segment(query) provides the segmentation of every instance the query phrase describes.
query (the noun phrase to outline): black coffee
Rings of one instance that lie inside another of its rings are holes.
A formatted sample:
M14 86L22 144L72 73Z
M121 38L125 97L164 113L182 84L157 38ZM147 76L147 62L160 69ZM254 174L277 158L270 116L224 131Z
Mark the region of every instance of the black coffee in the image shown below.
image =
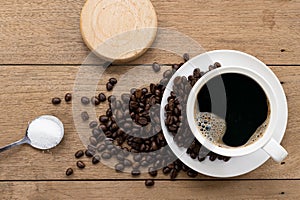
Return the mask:
M233 73L226 73L218 76L208 81L202 88L198 94L198 102L200 113L211 113L225 120L226 125L225 132L221 138L224 144L230 146L235 147L247 144L250 138L253 142L257 139L252 137L257 131L267 120L269 111L267 97L265 93L258 83L249 77L241 74ZM204 116L204 121L198 124L201 129L209 130L216 127L206 126L204 123L211 119L209 116L207 120ZM258 135L254 137L260 137L259 133ZM221 131L222 127L218 130ZM201 126L202 123L203 129Z

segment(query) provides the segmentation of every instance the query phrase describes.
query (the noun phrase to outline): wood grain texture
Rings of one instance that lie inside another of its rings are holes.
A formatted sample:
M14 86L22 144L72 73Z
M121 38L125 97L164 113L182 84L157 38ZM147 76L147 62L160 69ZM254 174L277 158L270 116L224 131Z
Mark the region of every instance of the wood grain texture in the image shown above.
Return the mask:
M273 181L179 181L175 182L165 181L156 181L154 186L150 188L145 187L144 181L104 181L100 182L94 181L81 181L59 182L54 181L46 182L0 182L0 190L2 199L28 199L32 200L51 199L173 199L238 199L282 199L297 200L300 196L299 190L300 184L300 180L277 180Z
M132 179L131 175L127 173L115 173L115 171L101 164L95 166L91 164L90 159L82 158L88 166L82 170L76 169L74 154L77 150L85 148L80 139L74 124L79 122L73 121L72 104L68 104L63 101L60 105L56 106L51 104L51 98L56 97L63 98L66 92L73 92L74 81L79 70L79 66L4 66L0 68L0 88L1 92L0 97L0 119L1 123L0 128L0 146L10 143L23 137L28 122L38 116L44 114L50 114L59 117L65 125L65 138L59 146L49 151L42 151L36 150L28 146L23 146L17 147L6 152L1 153L0 158L0 180L45 180L52 179L56 180L75 179ZM300 142L299 127L300 119L298 115L300 112L300 68L291 66L277 66L271 68L282 82L287 96L290 113L289 114L288 127L282 143L289 153L284 165L277 164L271 160L267 161L263 166L248 174L235 178L239 179L300 179L300 157L298 150ZM91 75L85 84L88 88L93 81L98 80L97 93L101 91L105 91L105 84L109 78L113 76L123 81L130 79L133 84L137 86L149 85L149 83L160 79L163 71L169 67L165 65L159 74L147 72L145 76L137 70L132 70L133 66L125 67L112 66L106 71L101 78ZM106 112L107 104L102 104L96 108L97 116ZM65 169L72 166L75 170L74 176L69 177L65 177ZM117 93L122 90L128 92L124 85L119 84L120 87L116 87L114 92ZM185 173L180 173L177 179L187 179L189 178ZM160 172L157 178L162 179L169 179L169 177L164 175ZM150 178L146 173L136 179ZM207 179L209 178L200 174L197 179ZM151 66L144 66L145 68L151 70ZM84 127L88 127L88 123L84 123ZM90 134L89 130L85 133ZM130 77L136 77L135 80Z
M158 16L158 27L167 28L179 31L197 41L205 50L226 49L233 49L244 51L257 57L268 64L299 64L300 48L300 2L296 0L273 0L254 1L249 0L225 1L181 0L152 0ZM1 24L0 31L0 64L81 64L90 52L83 42L79 28L80 12L85 0L51 0L47 1L39 0L28 1L24 0L9 0L0 2L0 20ZM160 50L154 48L133 63L150 63L157 61L164 63L177 62L181 60L180 56ZM177 47L181 47L182 41L175 37L172 41ZM182 49L184 53L190 49Z

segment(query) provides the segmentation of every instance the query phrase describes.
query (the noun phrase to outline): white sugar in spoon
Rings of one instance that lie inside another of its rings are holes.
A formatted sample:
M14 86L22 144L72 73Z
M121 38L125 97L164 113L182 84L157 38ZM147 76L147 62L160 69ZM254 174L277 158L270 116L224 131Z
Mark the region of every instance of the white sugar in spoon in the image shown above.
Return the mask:
M24 138L18 141L1 148L0 149L0 153L13 147L19 145L24 144L28 144L35 148L44 150L53 148L54 147L58 145L61 141L64 135L64 128L62 122L57 118L53 116L48 115L44 115L39 117L34 120L29 124Z

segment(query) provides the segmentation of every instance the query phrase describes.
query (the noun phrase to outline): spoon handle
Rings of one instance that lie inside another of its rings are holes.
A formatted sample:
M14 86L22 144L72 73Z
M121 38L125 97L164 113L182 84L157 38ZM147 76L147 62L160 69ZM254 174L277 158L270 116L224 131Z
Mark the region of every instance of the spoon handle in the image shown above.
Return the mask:
M24 144L29 142L28 139L29 138L24 137L24 138L20 140L10 144L6 146L0 148L0 153L13 147L19 145Z

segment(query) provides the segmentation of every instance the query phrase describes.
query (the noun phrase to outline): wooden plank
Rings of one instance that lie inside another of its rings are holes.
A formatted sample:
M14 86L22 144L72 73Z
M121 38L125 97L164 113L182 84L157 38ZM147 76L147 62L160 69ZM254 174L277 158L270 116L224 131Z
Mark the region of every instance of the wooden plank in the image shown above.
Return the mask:
M123 199L207 199L299 199L300 195L299 190L300 184L299 180L271 180L266 181L178 181L174 182L168 181L156 181L154 186L150 188L145 187L144 181L77 181L63 182L59 181L41 182L0 182L0 190L2 199L28 199L32 200L41 199Z
M296 0L287 1L279 0L273 1L267 0L254 2L250 0L225 1L177 0L152 0L158 16L159 27L179 31L183 34L194 39L206 50L223 49L234 49L244 51L257 57L268 64L299 64L300 28L300 2ZM80 11L85 1L81 0L68 1L64 0L51 0L46 2L41 0L34 0L29 2L25 0L16 1L12 0L0 1L0 17L1 27L0 36L1 40L0 47L0 64L81 64L90 52L83 42L80 34L79 25ZM181 61L180 57L162 50L155 49L150 51L133 63L151 63L155 61L163 63L174 63ZM178 37L172 37L165 48L171 50L177 49L181 53L190 51L189 46Z
M115 173L115 171L101 164L93 166L88 158L83 159L87 164L86 169L80 170L76 169L74 154L78 149L85 149L75 129L72 113L72 105L68 104L63 101L58 107L51 104L51 98L55 96L63 98L66 92L73 91L74 80L79 68L78 66L4 66L0 68L0 88L1 92L0 97L0 119L1 123L0 130L0 146L10 143L19 139L25 134L26 127L28 122L38 116L44 114L51 114L60 118L63 122L65 126L65 137L62 143L58 147L46 152L39 151L27 146L17 147L6 152L1 153L0 158L0 180L28 180L67 179L127 179L132 177L127 173ZM277 164L271 160L267 161L264 165L252 172L243 176L236 178L241 179L289 179L300 178L300 156L298 152L300 137L299 117L300 109L300 67L287 66L270 67L276 73L280 80L284 82L283 86L286 92L290 111L287 131L282 143L289 153L288 157L283 165ZM115 66L108 69L101 79L96 76L90 75L90 80L87 80L86 85L89 86L91 80L99 80L97 92L104 91L106 83L109 77L114 76L120 81L130 79L135 86L146 85L160 79L163 69L159 74L150 73L151 67L144 67L150 70L144 75L137 70L132 70L134 67L119 67ZM65 171L67 167L72 167L76 170L73 176L69 177L65 177ZM96 110L98 115L105 112L107 105L101 104ZM157 178L164 179L170 179L160 172ZM188 179L187 175L180 173L178 179ZM208 177L199 174L198 179L207 179ZM142 174L139 178L148 178L149 174ZM133 75L134 79L129 76L124 77L126 73ZM120 88L125 87L121 83ZM86 122L85 127L89 126ZM165 69L170 67L162 67Z

